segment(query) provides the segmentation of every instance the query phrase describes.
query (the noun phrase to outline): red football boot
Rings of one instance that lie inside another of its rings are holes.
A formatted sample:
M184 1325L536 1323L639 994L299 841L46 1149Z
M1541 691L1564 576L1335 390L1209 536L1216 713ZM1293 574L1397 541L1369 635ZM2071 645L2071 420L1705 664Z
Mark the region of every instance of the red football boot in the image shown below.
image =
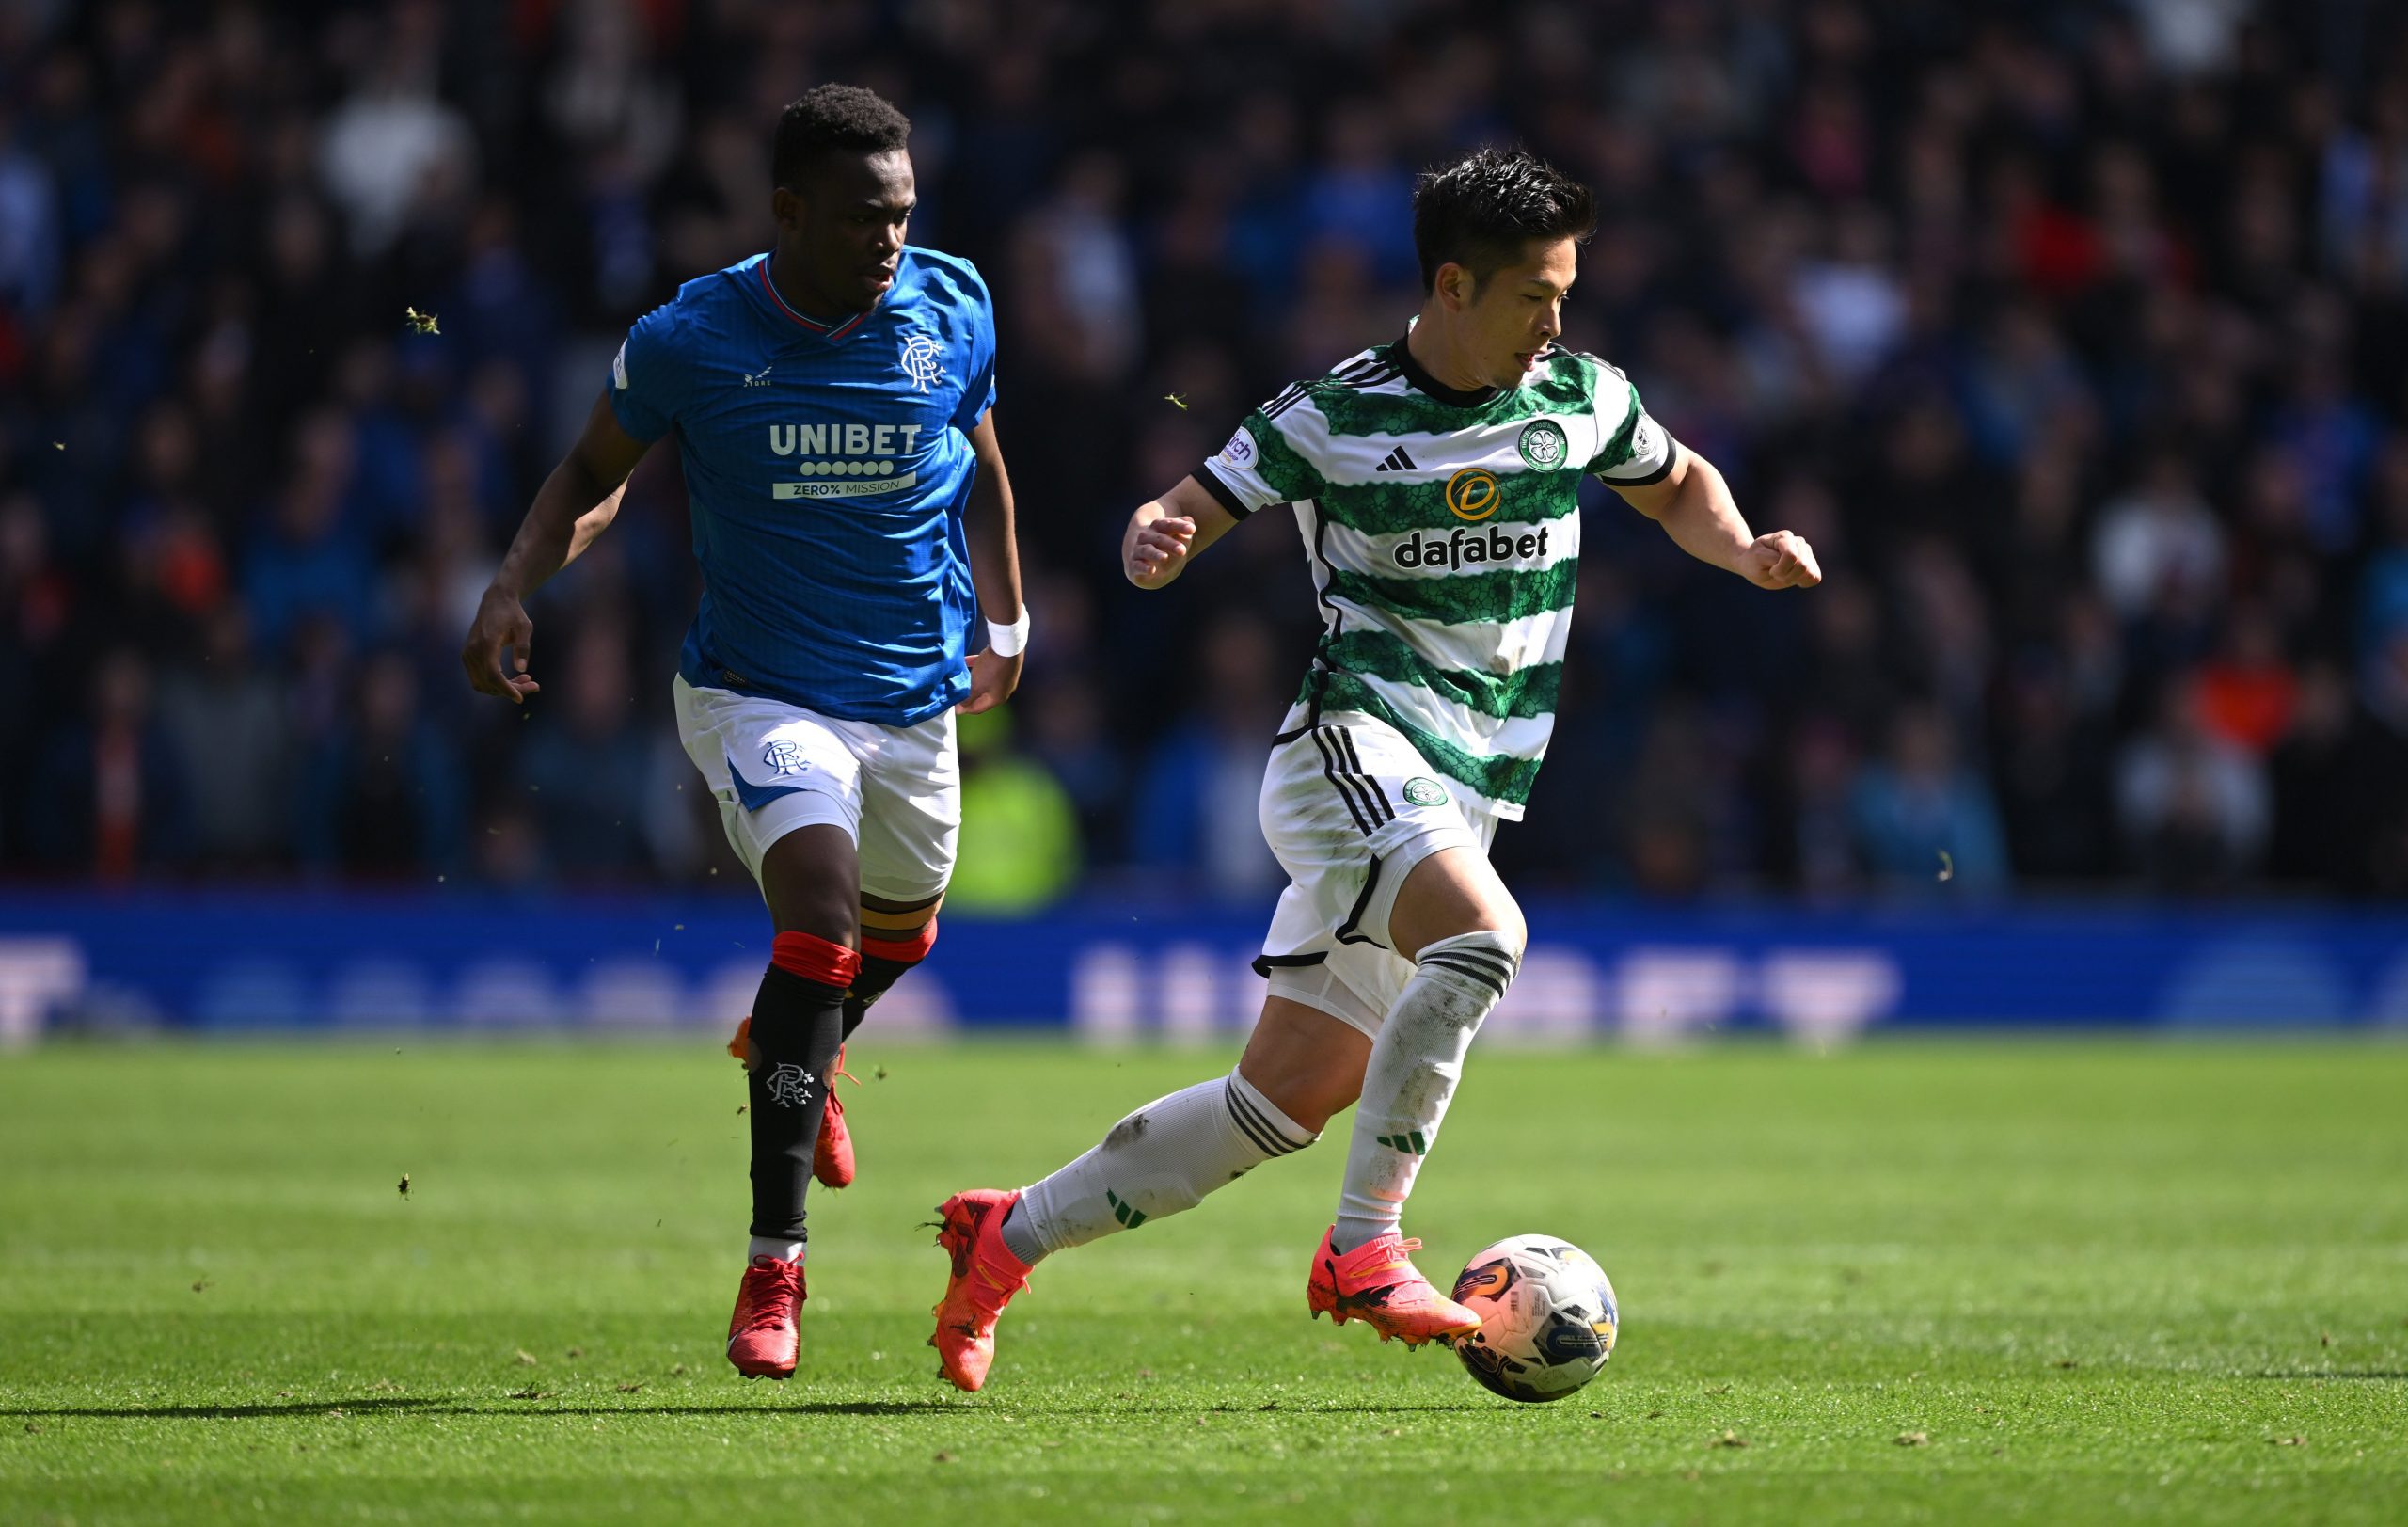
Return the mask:
M802 1265L760 1254L752 1258L742 1278L730 1325L727 1351L730 1361L743 1376L785 1379L794 1373L799 1356L799 1312L807 1296Z
M1360 1319L1377 1329L1384 1343L1395 1338L1416 1347L1433 1339L1448 1345L1480 1328L1479 1315L1439 1293L1410 1261L1410 1253L1421 1248L1419 1239L1407 1240L1392 1230L1339 1256L1332 1248L1333 1225L1315 1254L1307 1287L1308 1307L1315 1317L1328 1313L1338 1325Z
M956 1194L941 1206L938 1244L951 1255L951 1269L944 1296L932 1312L938 1324L928 1343L939 1352L942 1376L963 1391L974 1392L982 1386L993 1360L995 1321L1013 1296L1026 1288L1030 1267L1010 1251L1001 1235L1002 1223L1022 1196L1018 1191L976 1190Z
M834 1085L837 1080L859 1081L844 1069L844 1049L841 1045L833 1066L830 1069L823 1118L815 1146L813 1171L816 1182L833 1190L847 1187L854 1181L856 1169L853 1147L844 1115L844 1108Z

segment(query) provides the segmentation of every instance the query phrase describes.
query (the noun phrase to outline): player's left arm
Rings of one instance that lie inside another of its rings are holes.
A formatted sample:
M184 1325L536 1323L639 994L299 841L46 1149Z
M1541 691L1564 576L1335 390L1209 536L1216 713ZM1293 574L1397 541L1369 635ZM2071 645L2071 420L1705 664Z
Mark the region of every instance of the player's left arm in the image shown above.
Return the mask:
M1011 626L1021 622L1023 607L1014 521L1014 501L990 407L967 433L977 465L965 528L973 579L981 609L991 625ZM962 714L976 714L992 708L1011 697L1022 676L1025 651L998 654L991 644L970 657L972 693L958 708Z
M1815 587L1823 579L1814 550L1804 538L1785 530L1753 535L1720 472L1708 460L1691 451L1674 445L1676 455L1670 471L1653 484L1627 486L1607 481L1634 509L1658 522L1680 548L1700 560L1740 575L1761 588Z

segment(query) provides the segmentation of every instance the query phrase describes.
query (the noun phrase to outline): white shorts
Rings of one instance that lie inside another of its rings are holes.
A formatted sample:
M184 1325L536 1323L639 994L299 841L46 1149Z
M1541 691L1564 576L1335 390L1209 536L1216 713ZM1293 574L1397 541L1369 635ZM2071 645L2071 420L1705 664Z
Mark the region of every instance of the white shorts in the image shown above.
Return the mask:
M717 800L727 837L757 882L763 854L779 838L802 826L840 825L857 844L861 893L897 902L920 902L944 890L956 860L960 815L960 782L953 713L949 710L906 728L832 718L780 701L690 685L681 676L673 684L675 713L683 744Z
M1485 811L1465 811L1458 800L1460 787L1440 777L1400 731L1368 715L1334 712L1273 748L1259 799L1259 819L1266 839L1292 882L1280 897L1256 968L1269 978L1271 994L1320 1010L1374 1037L1415 967L1389 947L1388 920L1399 889L1413 867L1433 852L1458 846L1487 850L1497 820Z

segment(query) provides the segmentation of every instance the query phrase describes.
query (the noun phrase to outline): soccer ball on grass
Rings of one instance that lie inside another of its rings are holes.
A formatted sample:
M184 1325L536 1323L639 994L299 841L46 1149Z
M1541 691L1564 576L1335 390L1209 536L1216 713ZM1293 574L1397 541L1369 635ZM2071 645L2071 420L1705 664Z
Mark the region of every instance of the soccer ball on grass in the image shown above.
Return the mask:
M1611 1283L1597 1263L1577 1248L1551 1235L1512 1235L1474 1254L1454 1284L1452 1297L1482 1317L1481 1330L1455 1343L1455 1352L1472 1376L1495 1393L1518 1401L1544 1404L1579 1391L1605 1366L1615 1341L1619 1312Z

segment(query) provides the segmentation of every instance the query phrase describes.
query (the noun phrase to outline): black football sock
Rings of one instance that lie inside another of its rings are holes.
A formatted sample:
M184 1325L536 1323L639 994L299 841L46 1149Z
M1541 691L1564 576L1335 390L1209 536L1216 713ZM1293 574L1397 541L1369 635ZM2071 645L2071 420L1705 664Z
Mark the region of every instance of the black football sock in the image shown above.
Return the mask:
M778 933L771 961L756 997L749 1031L755 1060L748 1074L752 1193L752 1235L791 1240L804 1237L804 1203L832 1067L843 1036L845 995L859 969L860 958L853 950L801 932Z
M843 1005L843 1038L848 1041L866 1017L869 1007L880 997L904 972L911 968L911 964L864 954L862 961L862 969Z
M843 1038L848 1040L866 1016L869 1007L887 992L901 976L922 961L935 942L937 925L934 916L918 931L892 939L879 936L863 929L860 969L844 1008Z

